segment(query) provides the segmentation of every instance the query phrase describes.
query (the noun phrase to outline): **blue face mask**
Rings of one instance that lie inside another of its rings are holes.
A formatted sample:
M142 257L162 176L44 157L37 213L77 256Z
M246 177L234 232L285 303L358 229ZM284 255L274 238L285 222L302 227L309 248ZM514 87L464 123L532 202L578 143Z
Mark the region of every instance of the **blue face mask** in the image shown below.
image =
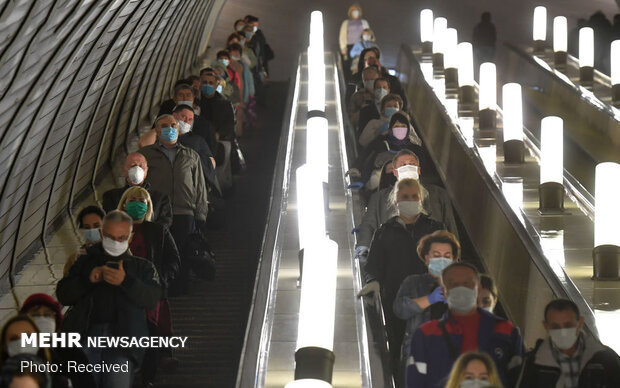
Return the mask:
M429 259L429 263L428 268L430 273L435 276L440 277L444 269L451 264L452 264L452 260L447 258L441 257L433 257Z
M252 32L248 31L244 31L244 36L245 34L246 39L248 39L248 40L252 38Z
M218 85L216 89L216 90L218 93L222 93L223 87L222 89L222 85Z
M219 59L218 62L225 66L228 66L229 64L229 60L227 59L221 58L223 59Z
M399 111L399 109L394 107L386 107L385 110L385 115L388 119L389 118L395 113Z
M83 236L87 243L91 244L94 243L98 242L101 240L101 236L100 231L97 227L92 229L81 229L82 236Z
M215 89L213 86L209 85L203 85L201 89L204 94L208 96L212 95L214 93Z
M171 127L166 127L161 129L161 138L166 141L171 142L173 142L177 140L178 136L176 129L175 129Z

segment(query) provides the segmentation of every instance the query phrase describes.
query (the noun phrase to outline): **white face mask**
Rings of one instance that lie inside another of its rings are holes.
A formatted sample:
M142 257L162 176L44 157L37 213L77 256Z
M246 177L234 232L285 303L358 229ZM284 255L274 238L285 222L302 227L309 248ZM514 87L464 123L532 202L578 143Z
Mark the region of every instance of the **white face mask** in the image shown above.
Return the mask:
M127 251L128 247L128 241L119 242L110 238L103 236L102 241L102 245L105 252L111 256L116 257L120 256Z
M241 57L239 56L232 56L231 58L236 61L240 61L241 59Z
M576 342L578 338L578 330L577 326L572 328L568 328L556 329L549 330L549 335L553 343L558 349L563 350L567 350L571 348Z
M459 286L448 290L447 302L450 309L455 311L458 313L466 313L472 310L476 306L477 298L477 294L476 289L472 289L463 286Z
M398 173L398 180L407 179L412 179L417 180L419 179L419 175L418 168L417 166L410 165L406 165L398 168L396 170Z
M32 318L41 333L54 333L56 330L56 319L51 317L45 316L37 316Z
M375 95L375 103L378 104L380 103L383 98L384 97L388 94L387 90L383 88L379 88L374 91Z
M182 105L186 105L193 108L193 101L185 100L181 100L176 103L177 106Z
M256 33L258 29L258 27L257 26L253 26L253 32Z
M139 166L133 166L128 170L127 177L129 181L132 185L138 185L142 183L146 175L144 170Z
M352 17L355 19L359 18L360 16L360 11L358 10L353 10L351 13Z
M179 133L181 134L185 134L191 131L192 127L190 124L183 121L179 120Z
M371 35L369 34L363 34L362 37L363 40L366 41L370 41L371 39Z
M401 201L397 203L397 208L400 215L407 218L413 218L420 213L422 209L422 205L420 201Z
M363 83L365 89L371 92L375 91L374 90L374 86L375 80L364 80Z
M463 380L460 384L460 388L477 388L490 387L491 385L489 381L480 379L469 379L467 380Z
M7 353L9 357L13 357L17 355L22 354L36 355L39 351L39 347L34 347L30 346L22 347L21 345L21 341L22 340L18 339L7 343Z

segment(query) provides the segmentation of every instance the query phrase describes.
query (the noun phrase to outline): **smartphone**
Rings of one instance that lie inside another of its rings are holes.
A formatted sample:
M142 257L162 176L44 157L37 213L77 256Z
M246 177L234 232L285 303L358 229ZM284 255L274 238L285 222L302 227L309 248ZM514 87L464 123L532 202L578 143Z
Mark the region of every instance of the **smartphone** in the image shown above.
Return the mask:
M111 267L109 268L119 269L119 263L115 261L107 261L106 264L106 266Z

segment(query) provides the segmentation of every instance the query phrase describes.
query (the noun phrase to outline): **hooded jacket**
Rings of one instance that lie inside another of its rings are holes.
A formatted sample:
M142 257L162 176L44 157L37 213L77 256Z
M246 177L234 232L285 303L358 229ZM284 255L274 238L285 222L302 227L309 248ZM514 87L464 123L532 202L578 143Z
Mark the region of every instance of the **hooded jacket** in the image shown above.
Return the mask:
M605 388L620 387L620 359L614 351L601 343L591 335L581 332L585 345L581 357L580 372L578 388ZM547 338L538 340L536 348L528 352L522 365L516 387L521 388L564 388L560 366L552 354L551 341Z

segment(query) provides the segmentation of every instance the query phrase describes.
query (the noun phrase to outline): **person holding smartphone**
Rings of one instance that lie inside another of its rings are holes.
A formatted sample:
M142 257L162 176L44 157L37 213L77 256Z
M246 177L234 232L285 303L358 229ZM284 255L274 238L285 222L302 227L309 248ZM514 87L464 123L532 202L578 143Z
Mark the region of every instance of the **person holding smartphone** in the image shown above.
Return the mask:
M104 218L101 232L102 241L88 248L85 255L81 255L71 267L67 275L60 280L56 289L57 298L63 305L72 307L65 316L62 331L80 333L83 339L87 336L113 336L140 337L149 335L146 312L154 308L161 298L162 291L158 273L151 262L132 255L128 249L133 225L133 219L124 212L116 210L107 214ZM141 363L144 356L144 348L90 348L83 343L85 353L90 364L119 364L126 365L127 372L93 372L98 388L130 388L133 383L133 372Z

